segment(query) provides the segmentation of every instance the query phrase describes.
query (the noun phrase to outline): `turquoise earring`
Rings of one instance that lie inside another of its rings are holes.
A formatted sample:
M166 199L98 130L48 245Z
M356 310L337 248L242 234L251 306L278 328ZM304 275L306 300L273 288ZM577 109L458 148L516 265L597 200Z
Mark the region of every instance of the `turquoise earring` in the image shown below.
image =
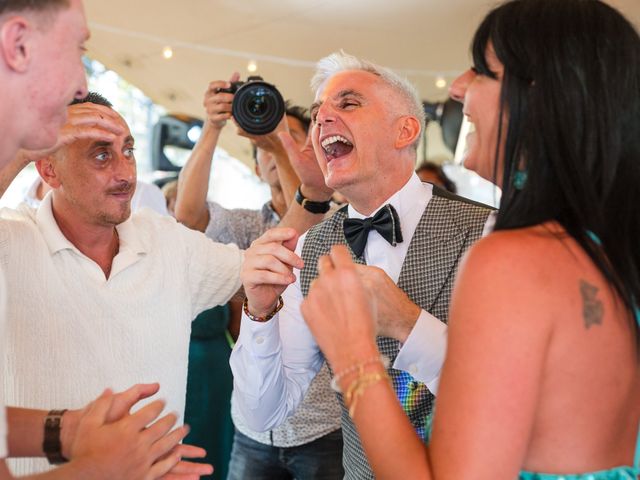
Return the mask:
M527 181L528 174L526 170L519 170L514 173L514 174L512 178L512 182L515 189L519 190L523 189Z

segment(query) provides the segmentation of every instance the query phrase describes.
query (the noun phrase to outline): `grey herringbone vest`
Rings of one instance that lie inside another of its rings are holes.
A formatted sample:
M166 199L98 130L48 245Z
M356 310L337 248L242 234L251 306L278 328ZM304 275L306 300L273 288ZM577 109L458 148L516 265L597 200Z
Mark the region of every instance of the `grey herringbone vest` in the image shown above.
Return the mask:
M454 279L462 254L481 236L490 208L465 200L434 187L433 194L420 220L410 244L398 281L398 286L419 306L445 323L448 318L448 308ZM307 296L311 282L317 275L317 261L320 256L328 253L333 244L346 244L342 226L348 210L344 207L328 219L308 231L302 250L302 256L305 266L301 272L300 283L303 295ZM342 421L344 441L344 455L345 479L374 479L373 475L354 425L339 394L339 400L342 407ZM427 391L416 404L403 406L416 431L423 432L426 416L432 411L434 395ZM394 361L399 351L399 341L384 337L377 337L379 351ZM402 382L406 385L407 373L390 368L389 372L397 393ZM426 387L413 380L409 388ZM364 258L356 258L352 252L353 260L364 265Z

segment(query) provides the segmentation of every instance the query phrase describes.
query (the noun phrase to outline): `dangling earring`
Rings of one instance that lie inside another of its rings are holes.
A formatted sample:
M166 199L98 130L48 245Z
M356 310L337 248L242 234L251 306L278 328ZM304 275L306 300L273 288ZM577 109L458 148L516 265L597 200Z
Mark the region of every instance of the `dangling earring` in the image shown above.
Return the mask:
M527 170L517 170L514 174L512 178L512 182L515 189L518 190L522 190L527 182L528 174Z

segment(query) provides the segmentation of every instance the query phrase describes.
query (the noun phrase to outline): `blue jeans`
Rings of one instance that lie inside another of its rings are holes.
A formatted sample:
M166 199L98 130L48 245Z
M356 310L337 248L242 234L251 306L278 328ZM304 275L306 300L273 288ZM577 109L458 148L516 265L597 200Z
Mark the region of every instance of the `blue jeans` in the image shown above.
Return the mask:
M339 429L325 436L304 445L293 447L277 447L256 442L236 430L231 455L227 480L342 480L344 476L342 461L343 440L341 430Z

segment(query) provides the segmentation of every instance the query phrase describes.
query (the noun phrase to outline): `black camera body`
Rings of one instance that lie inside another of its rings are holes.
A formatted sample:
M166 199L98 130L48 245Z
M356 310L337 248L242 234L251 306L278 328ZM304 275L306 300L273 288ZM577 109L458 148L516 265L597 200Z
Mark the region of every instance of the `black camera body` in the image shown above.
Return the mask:
M260 76L249 76L246 82L239 81L231 83L231 87L218 89L218 92L234 93L232 105L232 114L239 126L248 133L254 135L265 135L275 130L285 113L285 103L282 96L275 86L263 81Z

